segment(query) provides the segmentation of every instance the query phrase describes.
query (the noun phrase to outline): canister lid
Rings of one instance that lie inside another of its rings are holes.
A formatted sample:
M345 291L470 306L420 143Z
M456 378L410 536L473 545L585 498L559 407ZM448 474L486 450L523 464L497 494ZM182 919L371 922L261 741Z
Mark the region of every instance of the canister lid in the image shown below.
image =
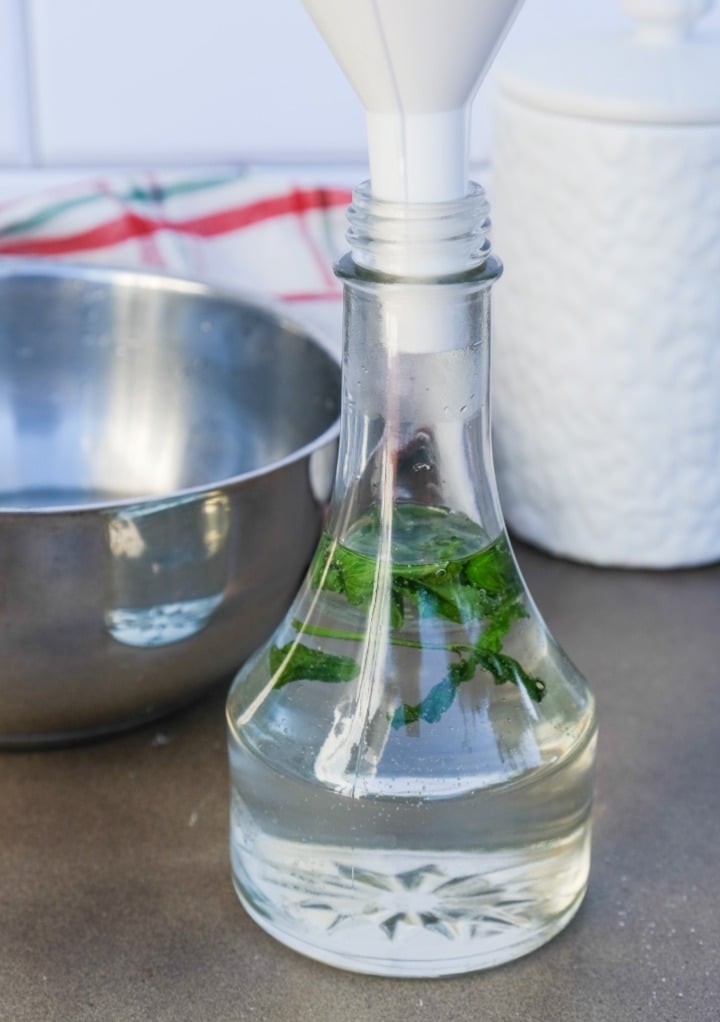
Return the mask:
M714 5L714 0L621 0L622 8L635 20L634 28L624 35L570 39L533 46L516 53L498 68L499 92L526 105L570 116L635 123L706 124L720 123L720 36L703 30L697 23Z

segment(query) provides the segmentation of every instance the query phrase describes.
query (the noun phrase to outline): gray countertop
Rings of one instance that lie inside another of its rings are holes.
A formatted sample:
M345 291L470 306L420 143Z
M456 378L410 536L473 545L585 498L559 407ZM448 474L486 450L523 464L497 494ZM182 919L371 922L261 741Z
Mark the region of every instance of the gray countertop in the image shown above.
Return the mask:
M444 980L389 980L346 974L303 958L272 941L245 916L232 890L227 855L227 787L222 690L159 724L115 738L59 751L0 753L0 1019L4 1022L140 1022L241 1022L378 1022L481 1020L487 1022L718 1022L720 1009L720 567L658 574L599 570L551 559L521 546L519 554L530 588L552 630L588 677L598 700L601 732L591 882L584 906L568 929L535 954L495 970Z

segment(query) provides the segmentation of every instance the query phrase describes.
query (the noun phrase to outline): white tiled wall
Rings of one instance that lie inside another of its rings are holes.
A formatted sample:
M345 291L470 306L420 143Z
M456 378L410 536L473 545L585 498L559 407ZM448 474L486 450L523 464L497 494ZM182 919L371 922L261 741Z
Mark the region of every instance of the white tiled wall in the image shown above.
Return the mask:
M28 49L25 28L25 13L22 0L0 0L0 165L24 165L32 161L31 124L27 69L26 65Z
M83 0L30 0L36 90L38 152L44 161L57 163L137 160L176 161L283 157L287 152L301 158L342 156L357 147L362 128L362 112L345 82L337 78L333 62L298 0L124 0L114 3Z
M364 159L365 143L361 108L315 31L299 0L0 0L0 167L210 163L215 162L352 162ZM625 27L619 0L528 0L506 44L506 51L540 35ZM487 158L489 147L487 110L493 85L489 82L475 108L474 158ZM720 27L720 8L709 17Z

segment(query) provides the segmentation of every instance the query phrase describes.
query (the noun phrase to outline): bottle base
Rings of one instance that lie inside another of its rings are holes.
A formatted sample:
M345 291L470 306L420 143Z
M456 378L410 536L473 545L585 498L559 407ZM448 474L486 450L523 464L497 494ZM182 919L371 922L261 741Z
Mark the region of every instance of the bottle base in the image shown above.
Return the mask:
M236 859L233 879L239 899L251 918L272 937L303 955L347 971L387 977L440 977L494 967L528 954L550 940L570 922L584 898L589 866L589 827L585 825L564 841L513 853L485 853L478 856L450 855L429 863L430 856L395 852L393 858L374 863L372 854L363 856L363 867L335 862L333 875L317 873L312 846L301 849L305 867L315 881L307 883L302 867L273 868L268 861L250 861L244 856ZM392 872L378 867L393 862Z
M235 890L245 911L267 934L292 950L312 959L332 967L359 974L393 978L438 978L484 970L506 964L533 952L551 940L571 922L584 899L585 889L579 892L575 900L562 915L540 930L536 930L510 945L477 953L442 959L408 959L399 961L372 955L354 955L340 954L329 948L316 945L282 929L256 910L244 895L236 881Z

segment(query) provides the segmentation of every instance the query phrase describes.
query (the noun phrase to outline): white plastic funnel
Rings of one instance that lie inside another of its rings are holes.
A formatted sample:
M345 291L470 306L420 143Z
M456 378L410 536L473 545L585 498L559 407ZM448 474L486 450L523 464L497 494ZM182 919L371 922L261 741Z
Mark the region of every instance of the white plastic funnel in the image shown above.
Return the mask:
M469 176L469 116L472 99L523 0L302 0L341 67L366 108L372 193L376 198L401 202L440 202L464 196Z

